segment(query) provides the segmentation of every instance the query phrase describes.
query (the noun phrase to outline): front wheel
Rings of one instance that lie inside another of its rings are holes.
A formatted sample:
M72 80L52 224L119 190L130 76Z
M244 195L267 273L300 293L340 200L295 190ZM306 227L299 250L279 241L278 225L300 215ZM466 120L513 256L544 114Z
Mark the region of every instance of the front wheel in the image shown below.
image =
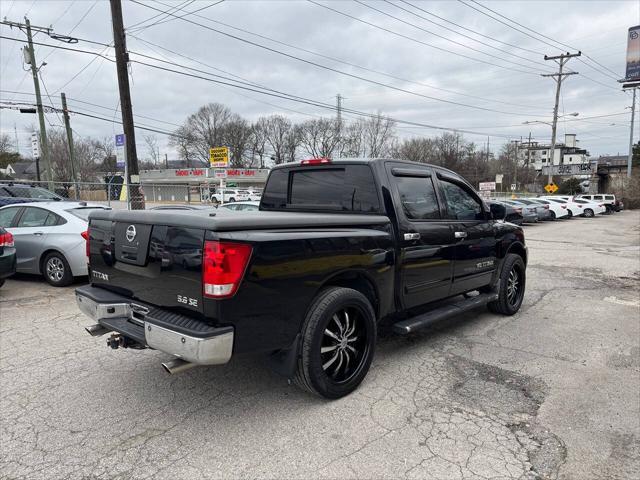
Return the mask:
M513 315L520 309L524 296L526 281L526 271L523 258L516 254L507 254L504 260L499 280L499 284L498 299L488 304L489 310L495 313L499 313L505 315Z
M73 277L71 270L68 263L63 255L57 252L52 252L47 255L43 262L43 273L47 282L53 286L59 287L66 286L72 283Z
M320 292L309 309L302 330L302 342L300 355L294 381L300 387L312 393L330 399L336 399L347 395L356 389L368 373L374 355L376 338L376 318L372 306L366 297L358 291L349 288L331 287Z
M591 209L585 209L584 212L584 216L588 218L594 217L594 211Z

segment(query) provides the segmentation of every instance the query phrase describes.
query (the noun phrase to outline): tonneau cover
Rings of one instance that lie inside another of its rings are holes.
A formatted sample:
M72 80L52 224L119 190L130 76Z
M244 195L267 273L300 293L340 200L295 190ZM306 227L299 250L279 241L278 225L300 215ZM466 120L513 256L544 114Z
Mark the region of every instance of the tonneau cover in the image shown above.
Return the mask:
M219 210L214 212L202 211L159 211L147 210L142 211L112 210L96 210L91 213L89 218L94 219L141 224L166 225L199 228L215 231L225 231L288 228L341 227L348 227L372 225L383 225L390 222L388 217L381 215L374 215L343 213L272 212L267 211L245 212L226 212Z

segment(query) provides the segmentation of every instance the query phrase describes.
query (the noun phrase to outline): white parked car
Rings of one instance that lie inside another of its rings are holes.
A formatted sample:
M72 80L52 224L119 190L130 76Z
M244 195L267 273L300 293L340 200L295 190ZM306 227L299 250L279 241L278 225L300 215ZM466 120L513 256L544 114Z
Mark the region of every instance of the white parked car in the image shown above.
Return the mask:
M559 204L543 198L532 198L533 201L547 205L548 205L550 211L550 215L551 219L569 218L569 214L567 210L567 204Z
M597 204L584 201L575 201L573 196L548 196L540 198L551 200L550 201L561 204L566 204L570 217L577 216L592 217L607 210Z
M241 202L236 202L224 204L218 207L221 209L225 209L233 211L259 211L259 202L255 201L243 201Z
M221 204L229 202L244 201L250 201L250 193L246 190L224 188L211 195L211 202L214 204Z
M0 225L13 235L17 259L17 272L43 275L52 286L65 286L70 284L74 277L88 275L87 265L86 244L89 213L97 209L108 209L105 206L83 202L35 202L7 205L0 208Z
M246 190L249 192L250 201L260 202L262 194L262 190L260 189L250 188Z
M583 205L583 215L586 217L592 217L598 214L604 214L607 210L604 204L586 200L578 198L574 198L573 202L577 204Z
M594 202L600 204L604 204L605 207L609 212L620 211L619 203L616 198L615 194L582 194L575 197L577 198Z

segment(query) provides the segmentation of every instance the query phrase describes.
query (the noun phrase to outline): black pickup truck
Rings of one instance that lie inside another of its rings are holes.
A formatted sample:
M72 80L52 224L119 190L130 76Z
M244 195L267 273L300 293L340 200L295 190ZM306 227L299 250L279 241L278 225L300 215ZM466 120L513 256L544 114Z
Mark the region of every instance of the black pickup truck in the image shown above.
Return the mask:
M80 309L99 323L86 328L94 336L110 333L107 343L111 348L153 348L173 356L164 366L171 373L200 365L225 364L235 355L264 354L274 369L311 392L333 399L354 391L366 375L374 355L378 325L383 322L398 334L407 334L449 316L487 305L492 312L510 315L518 311L524 296L527 253L522 229L504 221L504 207L495 203L489 208L460 175L439 167L391 159L351 160L313 159L274 167L270 173L257 213L143 211L92 211L87 246L91 284L75 290Z

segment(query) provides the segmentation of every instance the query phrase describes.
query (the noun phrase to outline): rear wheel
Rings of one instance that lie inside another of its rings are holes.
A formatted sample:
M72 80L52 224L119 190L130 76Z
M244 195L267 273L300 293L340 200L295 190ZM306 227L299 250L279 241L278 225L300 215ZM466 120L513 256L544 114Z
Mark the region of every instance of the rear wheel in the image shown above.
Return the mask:
M552 220L556 220L556 215L554 211L551 211L550 214L550 219Z
M301 352L294 380L298 386L320 396L331 399L336 399L347 395L356 389L367 374L374 355L376 338L376 327L375 314L369 300L358 291L348 288L332 287L321 291L310 307L302 329L302 339Z
M574 217L573 216L573 214L571 210L569 209L567 209L569 219L570 218Z
M594 217L594 211L591 209L588 208L584 210L584 216L588 218Z
M513 315L520 309L524 296L526 281L526 271L523 258L516 254L508 254L505 258L500 275L499 295L497 300L489 303L488 307L491 312L507 315Z
M231 197L229 200L230 203L232 203L236 201L234 197Z
M51 252L44 258L42 271L47 282L53 286L59 287L66 286L72 283L73 277L70 267L64 256L60 253L56 252Z

